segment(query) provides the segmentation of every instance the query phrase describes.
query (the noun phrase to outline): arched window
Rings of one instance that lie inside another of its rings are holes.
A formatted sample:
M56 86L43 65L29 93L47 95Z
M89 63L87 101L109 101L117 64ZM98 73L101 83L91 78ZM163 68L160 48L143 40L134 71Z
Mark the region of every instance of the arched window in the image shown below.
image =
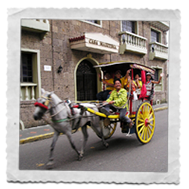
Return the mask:
M87 60L83 60L79 65L77 69L77 74L76 72L77 78L77 100L81 101L94 100L96 99L97 87L96 71L92 64Z

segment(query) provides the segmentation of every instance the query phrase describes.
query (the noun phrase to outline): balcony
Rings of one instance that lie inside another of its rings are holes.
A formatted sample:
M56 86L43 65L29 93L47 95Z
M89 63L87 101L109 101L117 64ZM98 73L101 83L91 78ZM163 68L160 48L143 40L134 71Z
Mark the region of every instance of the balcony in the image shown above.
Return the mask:
M41 34L41 38L44 38L45 34L50 31L50 25L48 20L44 19L32 19L34 20L28 19L22 19L21 22L22 29L25 30L39 33Z
M147 39L141 36L125 31L124 32L120 32L119 35L121 36L120 39L120 45L119 52L120 54L124 54L125 51L132 52L139 54L143 54L143 55L147 54L147 52L146 43Z
M150 46L149 60L152 60L156 58L157 59L167 60L168 58L168 48L167 46L160 43L154 42L153 42L149 44Z
M22 19L21 24L22 28L26 30L29 30L37 32L46 32L50 31L50 27L49 22L48 20L43 20L35 19L37 20Z
M21 29L26 30L28 30L36 32L49 32L50 30L50 25L48 19L22 19L21 18L20 23L18 19L9 19L7 20L9 24L18 25L20 24L21 28Z
M149 21L150 24L155 27L165 32L169 30L169 22L163 21Z

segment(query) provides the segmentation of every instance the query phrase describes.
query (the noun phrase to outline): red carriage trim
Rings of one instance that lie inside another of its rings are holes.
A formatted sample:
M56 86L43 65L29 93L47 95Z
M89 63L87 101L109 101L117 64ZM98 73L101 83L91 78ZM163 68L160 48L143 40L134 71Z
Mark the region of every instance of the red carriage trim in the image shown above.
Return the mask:
M79 108L79 105L73 105L73 108Z
M35 101L34 106L39 106L48 110L48 107L41 103L37 102L36 103Z
M115 115L120 115L120 113L119 112L115 112ZM125 115L127 116L129 114L128 110Z

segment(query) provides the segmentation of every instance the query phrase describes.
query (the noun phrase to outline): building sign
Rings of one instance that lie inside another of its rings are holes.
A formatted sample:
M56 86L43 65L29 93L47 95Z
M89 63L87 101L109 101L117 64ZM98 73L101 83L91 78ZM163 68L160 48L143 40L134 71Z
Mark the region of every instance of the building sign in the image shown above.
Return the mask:
M110 44L104 42L96 41L98 40L89 39L89 43L101 46L114 49L118 49L116 47L116 45Z
M110 36L102 34L103 33L86 33L83 35L78 37L70 38L69 40L71 49L72 49L91 52L103 54L112 53L118 53L119 46L119 42L110 37Z
M44 71L51 71L51 66L47 65L44 65Z

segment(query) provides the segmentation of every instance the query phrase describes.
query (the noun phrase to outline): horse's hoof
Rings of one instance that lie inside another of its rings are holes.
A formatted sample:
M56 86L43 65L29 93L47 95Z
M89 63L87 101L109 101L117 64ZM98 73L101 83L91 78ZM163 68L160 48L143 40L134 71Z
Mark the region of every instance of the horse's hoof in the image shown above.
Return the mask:
M53 161L49 161L46 165L47 170L48 169L52 169L54 165L54 162Z
M108 148L109 146L108 142L107 144L106 142L105 147Z
M78 161L81 161L83 157L83 155L81 153L78 157Z

